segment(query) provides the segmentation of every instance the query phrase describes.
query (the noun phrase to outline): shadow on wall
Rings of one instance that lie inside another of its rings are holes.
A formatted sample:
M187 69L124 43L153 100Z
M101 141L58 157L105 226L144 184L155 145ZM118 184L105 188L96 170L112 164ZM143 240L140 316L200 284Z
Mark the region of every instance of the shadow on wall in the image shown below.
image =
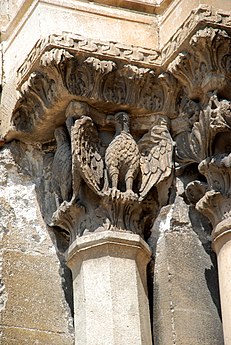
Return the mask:
M59 260L60 264L59 272L62 284L62 288L64 292L65 299L69 307L72 318L74 313L73 308L73 290L71 272L65 263L65 252L68 247L69 241L69 235L63 230L57 227L52 227L45 224L51 223L51 218L56 206L55 199L50 186L51 164L54 155L53 153L54 143L50 143L45 149L41 144L41 147L26 145L20 142L14 141L10 143L10 149L14 159L21 169L23 173L31 178L31 182L35 184L36 197L44 223L44 226L54 246L58 260Z
M202 244L205 251L209 256L212 264L210 268L205 268L205 279L214 304L216 306L218 314L221 320L221 311L219 293L218 273L216 255L212 250L211 245L211 239L210 235L212 230L212 227L207 218L197 211L194 206L190 206L189 211L189 215L192 225L193 230L197 235Z

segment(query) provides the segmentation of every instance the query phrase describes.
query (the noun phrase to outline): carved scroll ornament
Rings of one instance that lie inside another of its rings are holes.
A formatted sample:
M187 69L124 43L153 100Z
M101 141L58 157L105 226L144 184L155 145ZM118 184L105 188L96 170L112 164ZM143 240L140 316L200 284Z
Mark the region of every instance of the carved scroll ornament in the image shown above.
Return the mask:
M176 158L180 165L185 165L198 164L198 180L191 181L186 187L186 195L191 203L195 204L197 209L209 218L212 224L214 229L218 224L231 216L230 186L231 176L231 166L230 162L231 142L231 102L223 99L218 99L217 94L212 93L207 106L203 109L200 104L191 101L183 102L181 113L174 126L178 125L175 138L177 144L176 153ZM188 109L188 103L190 103L190 107ZM193 118L194 121L189 121Z
M59 206L53 217L54 224L63 227L71 233L72 238L85 234L89 231L112 230L125 230L134 232L145 236L145 232L155 216L168 191L171 180L173 167L172 162L173 142L169 133L166 118L161 116L157 117L150 130L137 141L130 133L129 124L129 115L124 112L119 112L112 116L108 116L108 123L115 125L115 134L106 146L105 139L97 128L90 116L83 115L79 118L67 117L67 128L61 127L56 130L57 148L54 159L54 170L58 163L63 177L66 181L65 188L57 176L57 172L53 174L54 186L59 202ZM81 103L82 113L88 113L88 105ZM158 188L162 189L161 197L158 201ZM72 165L72 186L70 186L71 176L70 169ZM72 196L69 195L72 189ZM55 183L59 180L60 184Z

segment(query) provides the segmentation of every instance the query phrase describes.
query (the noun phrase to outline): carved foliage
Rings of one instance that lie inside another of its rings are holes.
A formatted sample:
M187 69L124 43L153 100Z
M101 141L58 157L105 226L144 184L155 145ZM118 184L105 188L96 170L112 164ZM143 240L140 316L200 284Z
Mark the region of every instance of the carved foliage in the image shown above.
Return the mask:
M231 191L230 187L231 175L231 154L227 154L219 154L205 160L200 163L199 168L200 172L205 175L207 180L208 186L208 190L202 198L198 201L196 205L197 209L205 214L210 220L214 228L218 224L222 221L226 219L231 217Z
M202 99L207 92L222 89L230 78L230 62L231 50L230 46L231 38L224 30L216 29L208 27L202 30L200 30L191 38L189 50L180 53L177 57L169 66L169 71L186 87L189 98L197 98Z
M22 86L20 90L21 96L15 107L12 119L12 123L16 131L32 131L36 124L54 116L52 112L56 111L59 115L62 123L64 119L64 110L69 101L75 97L84 101L88 99L101 106L102 103L106 103L108 107L123 106L141 109L150 112L160 113L167 112L171 108L169 102L164 99L169 99L168 94L170 77L163 73L159 79L157 74L151 69L109 60L102 60L97 57L80 54L76 56L64 49L53 48L42 55L39 66L30 76L28 80Z
M212 156L218 148L218 144L222 146L221 139L221 135L218 133L226 133L230 131L230 120L231 102L224 100L219 101L216 95L212 93L208 105L203 109L200 104L184 98L181 103L180 112L179 116L176 120L172 120L173 134L177 144L176 152L177 160L181 163L186 164L195 163L199 163L206 158ZM222 147L221 152L225 149Z
M219 100L215 94L211 94L208 105L203 109L197 103L190 101L186 102L182 102L182 109L178 123L182 120L182 127L178 126L178 132L175 138L177 145L177 157L179 162L185 164L198 163L198 172L206 178L206 182L202 181L193 181L188 184L186 188L186 195L191 203L196 204L196 208L209 218L214 228L221 222L231 216L230 182L231 180L231 158L230 154L231 140L231 129L230 125L231 113L231 102L226 100Z

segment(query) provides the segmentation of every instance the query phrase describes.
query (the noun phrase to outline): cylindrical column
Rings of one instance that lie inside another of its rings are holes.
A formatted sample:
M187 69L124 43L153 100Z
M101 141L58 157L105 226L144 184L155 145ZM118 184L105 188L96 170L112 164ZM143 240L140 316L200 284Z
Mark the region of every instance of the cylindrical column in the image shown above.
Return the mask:
M76 239L69 249L67 255L67 264L72 269L74 292L75 324L76 338L75 345L152 345L147 289L146 274L147 263L149 262L151 253L147 244L141 239L139 235L122 232L115 232L109 231L107 232L95 233Z
M217 225L213 232L213 248L217 255L218 269L219 283L220 293L221 307L223 328L224 338L224 345L231 345L231 219L226 219Z

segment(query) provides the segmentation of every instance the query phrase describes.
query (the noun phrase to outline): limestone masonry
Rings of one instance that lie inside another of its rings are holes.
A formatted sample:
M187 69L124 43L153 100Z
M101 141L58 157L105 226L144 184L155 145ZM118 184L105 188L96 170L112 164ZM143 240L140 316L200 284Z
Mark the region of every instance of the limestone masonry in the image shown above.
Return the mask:
M231 68L231 0L0 0L0 158L0 341L2 345L231 345Z

